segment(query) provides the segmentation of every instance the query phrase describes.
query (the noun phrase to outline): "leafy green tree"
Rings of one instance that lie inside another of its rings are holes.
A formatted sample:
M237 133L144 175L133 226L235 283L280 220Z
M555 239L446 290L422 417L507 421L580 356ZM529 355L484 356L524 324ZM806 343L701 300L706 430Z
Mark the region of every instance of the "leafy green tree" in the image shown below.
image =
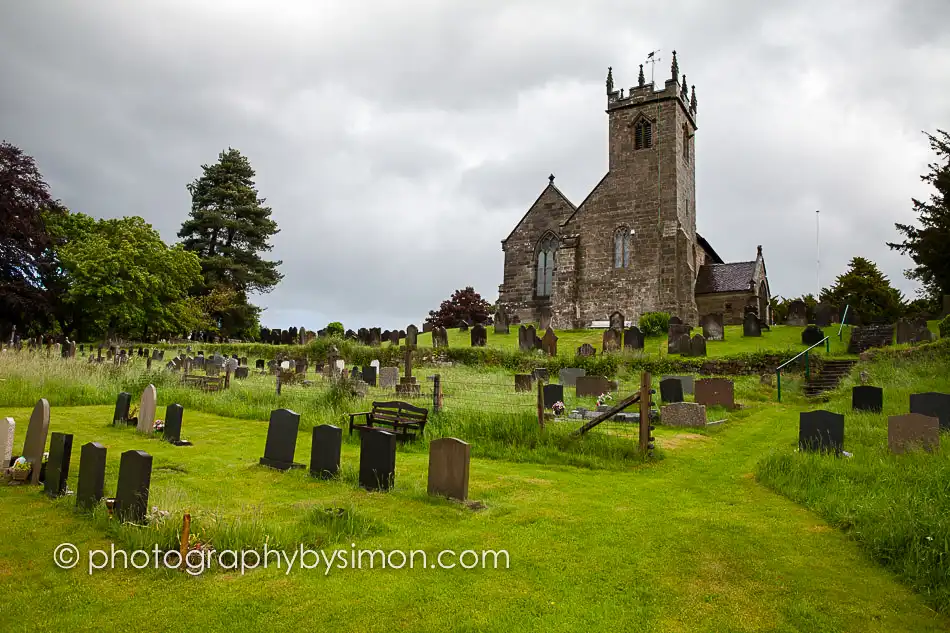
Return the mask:
M195 253L200 259L204 282L194 289L194 294L202 295L225 289L233 292L233 303L211 315L223 336L235 336L256 330L261 309L249 304L249 293L266 293L273 289L283 277L277 270L282 261L265 261L260 255L271 250L270 240L279 230L275 221L271 219L272 209L264 205L265 199L258 196L254 181L255 173L248 160L238 150L230 148L220 154L217 163L202 166L202 175L186 187L193 198L189 218L183 224L178 234L186 250Z
M336 336L341 338L344 336L345 332L343 324L340 322L330 322L326 327L326 331L328 335L332 336Z
M442 302L438 311L430 311L425 322L433 326L446 327L446 328L459 327L465 322L471 325L487 322L490 312L491 304L474 291L473 286L455 291L450 298Z
M929 172L921 176L922 180L937 189L928 201L912 200L915 213L919 215L920 227L896 223L895 227L906 238L901 243L887 243L890 248L910 256L916 266L904 272L907 278L921 283L923 294L934 300L938 300L942 294L950 294L950 134L938 129L938 136L927 134L931 147L937 155L938 161L929 165Z
M850 262L848 271L837 277L834 286L822 290L820 296L821 301L837 306L847 303L866 321L894 321L903 315L904 309L903 297L899 291L891 286L890 281L878 268L876 264L865 258L855 256Z

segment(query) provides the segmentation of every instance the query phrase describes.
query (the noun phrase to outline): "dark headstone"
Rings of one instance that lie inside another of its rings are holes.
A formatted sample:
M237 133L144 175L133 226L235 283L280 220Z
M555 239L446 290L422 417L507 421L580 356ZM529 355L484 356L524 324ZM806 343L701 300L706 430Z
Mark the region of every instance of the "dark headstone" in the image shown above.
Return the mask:
M411 323L406 329L406 334L405 338L407 346L412 347L417 347L418 332L419 333L418 327Z
M524 342L522 350L527 351L532 351L539 348L539 337L537 336L537 332L533 325L529 325L525 327Z
M261 371L265 370L266 366L265 360L263 359L260 359L256 360L255 365L256 370L261 370Z
M644 348L645 337L638 327L632 326L623 332L623 343L624 349L631 350L640 350Z
M364 365L362 368L362 372L361 376L363 381L367 383L369 386L376 387L377 385L377 367L372 365Z
M844 429L844 415L838 414L823 410L800 413L799 451L822 452L832 452L838 455L843 451Z
M691 356L691 336L687 333L682 333L675 336L668 341L668 354L680 354L684 356Z
M287 409L278 409L271 413L267 434L264 455L259 461L261 465L281 470L287 470L293 468L304 468L302 464L294 463L294 456L300 419L300 415Z
M678 379L674 378L671 378L660 381L660 392L662 402L668 403L683 402L683 391L682 382Z
M621 347L622 331L611 328L609 328L604 331L602 341L602 348L604 353L619 351Z
M544 337L542 339L541 348L547 356L557 356L557 344L558 338L554 332L550 327L545 333Z
M240 366L235 369L234 376L235 379L247 379L249 376L249 367L245 366Z
M793 326L803 327L808 324L807 305L804 301L797 299L789 303L788 316L786 320L786 325Z
M618 311L614 311L609 317L609 325L610 329L613 329L618 331L622 331L625 326L625 318L623 314Z
M707 341L720 341L724 340L724 319L722 313L712 313L701 317L700 322L703 334Z
M66 494L73 439L72 434L53 432L50 437L49 454L46 466L45 483L44 487L45 493L51 497L57 497Z
M396 451L396 434L383 430L374 428L360 429L361 440L359 466L359 485L368 490L389 490L394 486Z
M503 308L500 308L496 313L494 317L494 330L495 334L509 334L509 323L507 314Z
M312 437L310 471L311 476L323 478L330 478L338 474L340 463L342 439L342 430L336 426L324 424L314 427L312 431Z
M533 374L515 374L514 378L515 380L515 392L528 392L532 391L534 378Z
M594 347L588 343L585 343L578 347L577 352L577 356L584 357L591 357L596 355L596 351Z
M167 407L164 422L163 438L164 440L177 446L188 446L192 443L181 439L181 433L183 418L183 406L179 404L172 404Z
M431 329L432 336L433 348L441 348L448 347L448 340L447 331L444 327L436 326Z
M830 305L825 303L818 303L815 308L814 323L818 328L828 327L832 324L834 308Z
M802 331L801 340L803 345L812 346L822 341L825 337L824 332L816 325L809 325Z
M89 442L81 447L81 451L77 489L77 507L84 509L92 509L99 503L103 496L107 450L102 444L95 442Z
M535 380L539 380L543 382L549 382L549 370L546 368L535 368L533 371L533 375Z
M748 337L757 337L761 336L761 324L757 316L752 313L746 313L743 322L743 336Z
M891 453L900 454L915 448L921 448L926 451L936 451L939 447L940 426L937 418L916 413L911 413L899 416L892 416L888 418L888 446Z
M865 385L860 385L852 387L852 410L880 413L883 407L883 389L880 387Z
M707 378L694 381L694 399L696 403L708 406L721 406L731 410L735 408L734 391L734 383L728 379L718 378Z
M427 489L427 494L435 496L443 496L461 501L466 501L468 497L470 462L470 445L455 438L440 438L431 442L429 455Z
M602 376L591 376L586 375L582 376L578 376L575 381L575 395L578 397L598 397L602 394L611 392L610 383L606 377Z
M928 393L910 394L910 412L932 417L937 417L941 431L950 430L950 394L934 392L926 392Z
M117 488L114 506L114 515L124 522L142 523L148 511L148 501L153 457L142 451L130 450L121 454Z
M707 352L706 347L706 340L701 334L696 334L690 339L689 350L689 355L695 357L705 357Z
M131 402L131 394L124 392L118 393L114 414L113 424L127 424L129 417L129 413Z
M475 324L472 328L470 334L471 346L476 347L483 347L487 345L487 329L481 324Z
M564 399L563 394L563 385L554 383L555 384L547 384L543 386L543 402L546 409L552 408L555 402L563 402Z

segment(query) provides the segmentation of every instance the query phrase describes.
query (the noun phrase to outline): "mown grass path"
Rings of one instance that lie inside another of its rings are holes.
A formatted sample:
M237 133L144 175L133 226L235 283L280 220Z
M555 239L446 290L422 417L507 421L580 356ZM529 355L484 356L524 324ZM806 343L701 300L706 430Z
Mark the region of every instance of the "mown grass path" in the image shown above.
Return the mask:
M815 515L755 482L751 472L764 451L791 450L798 430L791 409L762 403L705 436L659 430L665 460L619 472L474 459L471 476L471 497L486 501L489 509L477 512L425 496L426 455L400 452L397 462L397 490L387 495L357 491L348 480L330 483L309 480L304 473L281 474L254 466L263 449L266 424L186 412L185 435L196 443L193 448L176 448L104 425L112 407L54 408L51 429L76 434L70 487L75 489L80 444L100 440L110 448L106 488L114 490L120 451L138 447L154 454L153 501L170 510L212 507L241 520L263 516L277 528L298 525L313 508L347 506L369 527L357 538L360 549L508 549L510 570L365 570L300 571L256 570L245 575L217 571L197 578L166 571L102 571L90 577L80 568L65 572L52 565L52 548L66 540L86 549L108 547L109 540L91 519L72 513L73 497L52 503L33 488L0 486L0 606L0 630L271 631L690 631L915 632L948 630L950 622L867 558L847 536L829 528ZM299 435L297 461L309 458L309 436ZM358 458L356 447L344 446L344 461L351 470ZM29 410L2 411L25 423Z

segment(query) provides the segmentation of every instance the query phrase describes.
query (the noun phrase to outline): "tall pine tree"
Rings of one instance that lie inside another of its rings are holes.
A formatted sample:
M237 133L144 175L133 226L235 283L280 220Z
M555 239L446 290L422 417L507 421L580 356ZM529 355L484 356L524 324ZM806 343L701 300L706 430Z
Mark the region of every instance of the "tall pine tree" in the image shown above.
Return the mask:
M832 287L821 289L820 301L837 307L846 303L856 310L862 319L868 321L883 321L892 323L902 315L904 310L903 298L899 290L892 287L889 280L880 270L874 262L862 257L854 257L850 262L848 271L837 277Z
M220 153L218 163L202 166L203 175L187 186L192 198L192 209L178 234L186 250L195 252L201 261L204 285L196 292L201 295L226 292L231 295L230 305L211 316L219 323L220 333L226 336L246 336L256 329L260 309L248 302L249 293L266 293L273 289L283 277L277 270L282 261L265 261L260 255L271 250L270 238L279 231L276 222L271 219L272 209L264 205L265 199L258 196L254 181L255 173L247 158L234 148Z
M937 155L939 161L929 165L929 172L920 177L923 181L934 186L936 191L928 201L912 200L914 211L918 214L921 227L895 223L896 228L906 238L900 243L887 243L890 248L909 255L916 266L904 272L906 277L920 282L927 297L935 303L942 294L950 294L950 134L938 129L938 136L927 134L931 147Z

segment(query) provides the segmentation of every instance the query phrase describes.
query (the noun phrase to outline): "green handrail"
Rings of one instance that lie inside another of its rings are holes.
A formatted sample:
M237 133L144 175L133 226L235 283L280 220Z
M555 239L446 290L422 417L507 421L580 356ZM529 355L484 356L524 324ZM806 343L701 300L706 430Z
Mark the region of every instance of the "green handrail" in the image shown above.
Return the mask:
M838 336L840 342L842 339L842 331L846 321L847 316L849 309L849 305L846 305L844 312L843 312L839 327Z
M820 341L814 344L805 350L776 368L777 400L781 403L781 373L782 369L803 355L805 358L805 375L806 379L810 377L809 364L809 360L808 352L818 346L824 343L826 348L826 353L830 353L830 336L826 336Z

